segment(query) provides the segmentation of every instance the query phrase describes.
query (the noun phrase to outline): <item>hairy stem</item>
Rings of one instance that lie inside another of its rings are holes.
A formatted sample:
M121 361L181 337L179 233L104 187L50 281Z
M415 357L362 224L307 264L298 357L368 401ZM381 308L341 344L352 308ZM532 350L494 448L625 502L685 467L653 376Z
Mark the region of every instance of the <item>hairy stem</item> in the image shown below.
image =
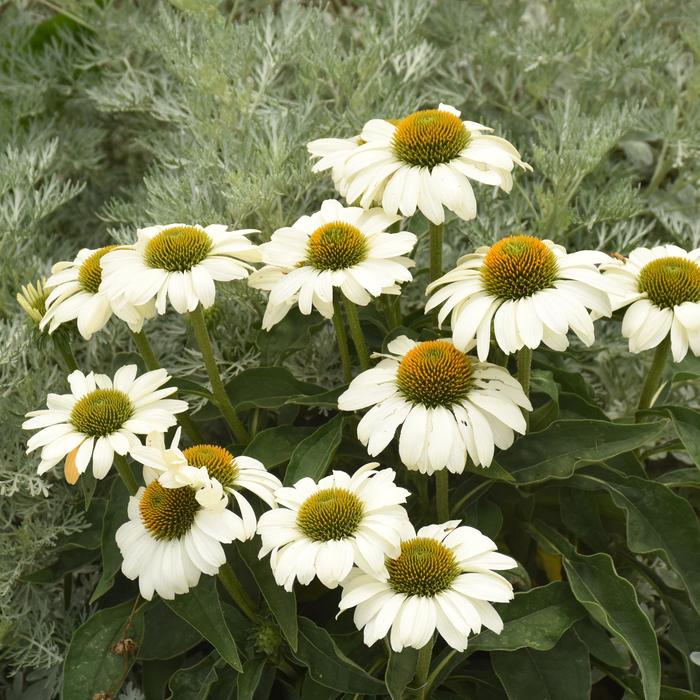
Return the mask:
M233 600L241 610L251 621L255 622L257 618L256 607L254 603L243 588L228 561L220 567L218 574L218 578Z
M419 650L416 665L415 682L417 689L416 698L419 700L424 700L430 696L428 694L429 686L427 682L431 663L434 638L432 638L427 644Z
M449 520L450 511L449 504L449 473L445 467L435 473L436 481L435 480L436 494L436 507L437 519L439 523L443 523Z
M342 309L338 300L334 298L333 303L334 311L332 319L336 336L338 348L341 360L344 380L347 384L352 380L352 366L350 353L348 343L348 338L343 319Z
M429 227L430 245L430 280L433 281L439 278L442 274L442 265L443 267L442 255L444 224L436 224L430 223Z
M524 345L518 352L517 357L517 378L521 385L526 396L529 396L531 374L532 350ZM527 428L529 429L529 421L530 415L528 411L523 411Z
M361 369L366 371L370 366L369 355L361 327L356 305L348 299L344 297L344 304L351 336L356 349Z
M246 444L249 438L247 430L237 415L236 411L227 394L217 366L205 321L202 308L199 304L196 309L190 313L190 318L196 339L202 355L212 387L216 404L226 420L236 440L241 443Z
M655 396L659 388L667 360L671 344L670 332L666 337L657 347L639 399L638 409L646 409L651 407Z

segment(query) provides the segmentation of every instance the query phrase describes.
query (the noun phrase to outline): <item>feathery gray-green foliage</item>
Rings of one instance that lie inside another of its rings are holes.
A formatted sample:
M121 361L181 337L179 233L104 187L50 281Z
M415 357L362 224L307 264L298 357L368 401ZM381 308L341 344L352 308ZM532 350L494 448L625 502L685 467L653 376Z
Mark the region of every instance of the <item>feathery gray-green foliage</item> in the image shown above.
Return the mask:
M317 137L355 135L369 118L398 116L446 101L515 143L535 173L518 177L511 196L478 190L479 218L448 223L446 266L474 246L523 229L573 247L620 251L662 240L688 247L700 246L700 32L698 3L681 0L509 0L505 2L446 0L360 0L356 2L231 1L220 4L198 0L143 2L61 0L0 3L0 412L4 429L0 449L0 655L13 679L3 681L10 698L51 697L59 685L58 671L72 631L86 614L95 565L74 555L88 527L81 494L53 475L36 476L37 456L24 454L25 437L19 427L25 412L42 406L47 391L63 391L66 372L48 342L42 342L13 299L20 285L47 274L53 261L71 259L80 248L132 240L136 227L179 220L259 228L260 242L334 194L330 178L311 173L305 143ZM317 319L287 322L289 346L270 343L260 329L262 296L241 286L220 296L208 318L226 376L256 364L286 363L298 377L331 387L341 382L331 329ZM612 413L622 414L634 404L642 363L626 354L624 342L611 329L590 351L577 345L567 363L585 374ZM185 348L186 330L176 317L155 320L150 335L160 359L174 374L204 379L198 354ZM114 352L133 352L126 329L113 323L88 344L74 343L82 369L111 370ZM66 577L36 574L73 555ZM427 246L418 249L418 279L426 279ZM405 296L418 307L423 285L415 284ZM648 611L659 629L667 622L653 606Z

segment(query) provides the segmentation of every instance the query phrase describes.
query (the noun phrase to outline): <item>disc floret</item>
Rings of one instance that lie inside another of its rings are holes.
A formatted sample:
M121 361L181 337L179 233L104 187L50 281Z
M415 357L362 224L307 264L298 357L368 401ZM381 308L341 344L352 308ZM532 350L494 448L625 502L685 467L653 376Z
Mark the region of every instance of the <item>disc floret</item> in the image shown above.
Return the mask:
M400 555L395 559L387 560L387 569L389 573L389 583L394 591L407 595L432 597L448 589L460 572L453 552L446 546L434 539L425 537L418 537L402 542Z
M351 224L341 221L334 221L317 228L310 236L307 245L307 253L306 262L311 266L319 270L330 270L335 271L349 268L359 264L366 259L368 251L367 241L359 229Z
M352 492L342 488L333 487L320 490L305 500L299 510L297 517L297 524L300 530L311 540L320 542L334 540L341 540L352 536L356 531L364 515L364 507L359 498Z
M686 302L700 302L700 264L685 258L670 256L660 258L650 262L641 269L638 279L638 287L639 291L646 294L652 303L661 308L672 308Z
M196 226L183 225L165 228L147 242L144 253L144 261L148 267L161 269L171 272L182 272L190 270L205 259L211 251L213 243L209 235L202 229Z
M70 421L77 430L86 435L96 437L109 435L119 430L134 414L134 406L126 393L115 389L97 389L78 399L71 412Z

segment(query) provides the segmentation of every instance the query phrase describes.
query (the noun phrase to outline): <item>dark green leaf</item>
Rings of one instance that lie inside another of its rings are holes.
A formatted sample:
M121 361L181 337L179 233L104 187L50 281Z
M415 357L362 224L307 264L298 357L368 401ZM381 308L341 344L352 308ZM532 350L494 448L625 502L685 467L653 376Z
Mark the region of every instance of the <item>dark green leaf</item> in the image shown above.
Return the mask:
M180 669L174 673L169 682L171 693L169 700L206 700L210 689L218 679L216 664L219 659L217 652L212 652L193 666Z
M267 661L263 658L254 658L245 662L243 666L243 672L239 674L237 681L237 700L253 700L255 692L260 682Z
M415 676L418 651L411 648L405 648L402 652L398 653L390 650L385 676L385 682L387 690L393 700L401 700L404 696L404 692Z
M512 651L524 648L531 648L541 651L551 649L571 626L586 614L572 595L568 585L562 582L553 582L547 585L516 594L512 602L503 606L498 606L498 611L504 622L503 632L498 635L486 629L472 639L469 644L470 651L482 650L487 651L499 650Z
M141 661L142 679L142 689L146 700L162 700L165 696L169 680L175 672L183 666L183 657L174 657L174 658L162 661L157 660Z
M587 647L591 655L608 665L619 668L627 668L630 664L629 656L613 643L604 629L595 623L589 617L576 622L573 628L579 638Z
M530 484L552 479L562 479L570 477L574 471L587 463L603 461L621 453L635 449L653 440L661 434L667 425L665 420L639 424L625 424L594 420L557 420L545 430L538 433L530 433L516 441L513 447L500 455L498 461L514 478L518 484Z
M695 467L690 467L686 468L682 468L667 472L657 477L657 481L664 484L670 488L700 488L700 471Z
M568 488L561 488L559 492L559 503L562 522L578 539L586 544L594 551L606 550L609 542L609 533L602 521L598 501L602 496L598 493L580 489Z
M323 685L343 692L373 694L382 694L386 691L383 683L370 675L341 652L327 631L319 627L309 619L300 616L299 621L299 644L295 655L298 661L308 667L310 676L317 682Z
M240 671L241 665L235 642L225 622L220 601L215 577L203 576L198 585L186 594L177 596L171 601L164 601L169 608L191 625L206 639L213 645L223 659L233 667Z
M198 396L211 400L213 399L213 395L210 389L198 383L186 378L171 377L169 381L169 385L176 386L179 394Z
M621 640L629 650L640 668L647 700L658 700L660 691L660 665L659 652L655 633L648 619L639 605L635 590L631 583L618 575L611 558L608 554L600 553L588 556L578 554L570 543L556 531L543 523L539 523L532 529L537 538L552 550L561 554L573 594L586 609L593 619Z
M609 469L597 468L589 473L578 475L577 479L592 481L609 492L615 504L626 511L628 544L632 552L640 553L661 552L683 582L695 608L700 611L700 527L694 509L686 500L667 487L655 481L633 477L624 477Z
M317 480L324 476L330 465L341 441L343 428L344 416L336 415L319 428L311 435L298 444L291 457L284 478L284 485L291 485L302 478L307 477Z
M120 570L122 559L115 537L116 531L128 518L127 510L129 499L129 495L120 479L116 478L112 483L109 500L104 514L101 531L102 573L89 602L94 602L112 588L115 576Z
M588 651L586 647L573 632L569 632L550 650L545 652L526 648L513 652L491 652L491 658L494 670L504 687L510 700L564 700L589 700L591 690L591 674Z
M145 613L145 633L143 642L138 651L137 658L147 660L163 660L172 658L184 653L202 640L202 635L193 627L181 617L173 612L162 600L158 600L149 605Z
M655 408L653 412L665 412L671 417L674 427L688 454L696 466L700 467L700 411L685 406L671 405L667 405L659 408Z
M294 652L297 648L298 642L297 609L295 594L286 591L276 583L270 566L269 557L260 560L257 554L259 547L259 543L252 541L238 543L238 552L253 576L261 593L277 622L285 638Z
M280 408L289 398L304 395L318 394L326 391L322 387L295 379L289 371L282 367L258 367L243 371L237 375L226 385L226 389L237 410L241 411L255 407L273 409Z
M257 434L244 450L244 455L257 459L264 464L266 468L271 469L289 460L296 446L313 432L313 428L302 426L280 425L263 431Z
M663 597L670 622L668 633L668 641L681 652L690 687L693 691L700 692L700 666L690 661L690 653L700 650L700 625L698 625L697 616L692 607L675 595L670 594Z
M344 385L318 394L291 396L285 403L297 405L328 408L337 409L337 402L339 395L344 392L348 386Z
M143 613L141 609L132 615L135 608L134 601L128 601L120 605L97 612L78 628L73 635L64 664L62 700L85 700L100 692L114 692L115 688L119 688L133 662L133 655L117 655L112 649L114 644L126 638L133 639L138 648L143 636Z

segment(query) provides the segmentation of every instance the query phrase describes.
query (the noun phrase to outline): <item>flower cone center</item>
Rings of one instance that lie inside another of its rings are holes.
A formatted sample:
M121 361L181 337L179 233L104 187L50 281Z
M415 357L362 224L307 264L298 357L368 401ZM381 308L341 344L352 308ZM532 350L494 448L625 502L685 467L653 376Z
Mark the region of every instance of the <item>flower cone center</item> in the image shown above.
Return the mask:
M389 575L389 583L395 591L403 594L430 597L448 589L459 573L459 569L452 551L441 543L431 538L422 538L418 537L401 543L401 552L397 559L387 561L387 568Z
M134 408L128 396L124 392L114 389L97 389L87 394L78 400L71 411L70 421L76 430L89 436L98 437L109 435L119 430L134 413Z
M341 540L350 537L354 534L362 519L364 511L362 503L356 495L346 489L333 487L321 490L306 499L300 508L297 517L297 525L308 538L315 541Z
M174 226L161 231L146 244L144 258L147 265L152 268L164 269L171 272L182 271L187 271L205 259L212 248L212 240L201 228L193 226Z
M182 538L191 529L200 506L196 499L195 490L188 486L170 489L163 486L155 479L147 487L141 499L139 506L141 518L145 526L156 540L164 539L169 540Z
M690 260L679 257L666 257L652 261L643 267L638 277L638 288L640 292L645 292L652 303L661 308L672 308L685 302L700 302L700 265Z
M430 407L451 405L466 397L472 384L473 368L471 360L449 342L441 340L425 341L408 351L401 361L397 373L397 384L401 392L409 401Z
M492 245L485 257L481 271L482 280L487 291L494 296L504 299L518 299L532 295L539 291L551 287L558 274L558 267L554 253L540 240L532 236L516 235L507 237Z
M113 245L103 247L93 252L81 265L78 272L78 281L84 291L93 294L97 294L102 278L102 270L100 262L103 256L118 247Z
M367 241L359 229L351 224L339 221L335 221L324 225L315 230L308 239L307 246L306 263L319 270L337 270L346 269L358 264L366 258L368 250Z
M397 122L392 143L393 151L397 158L411 165L432 168L439 164L448 162L456 158L469 142L470 134L458 117L448 112L434 109L418 111Z
M183 453L189 465L196 467L205 467L210 477L218 480L224 488L231 488L235 485L238 475L238 469L233 455L223 447L209 444L202 444L186 448Z

